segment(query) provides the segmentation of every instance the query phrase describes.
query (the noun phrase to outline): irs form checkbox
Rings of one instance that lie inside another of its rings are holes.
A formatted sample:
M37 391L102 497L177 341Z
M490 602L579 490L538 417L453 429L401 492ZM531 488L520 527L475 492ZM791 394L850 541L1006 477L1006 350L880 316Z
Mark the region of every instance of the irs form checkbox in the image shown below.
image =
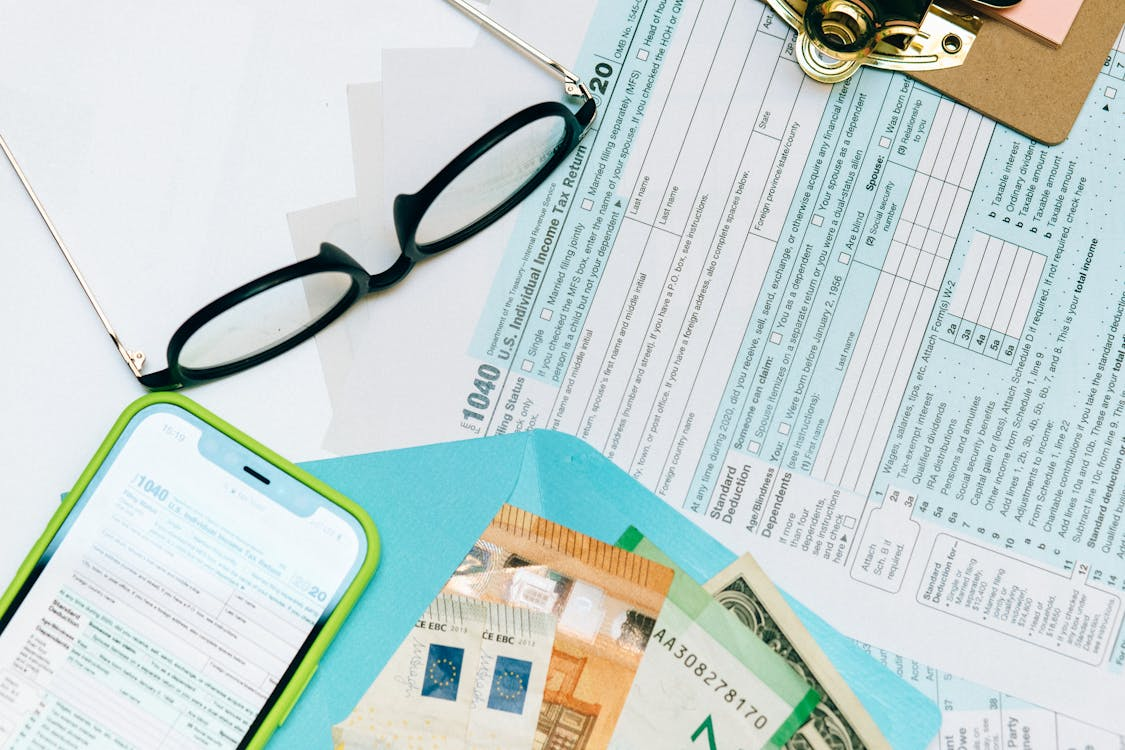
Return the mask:
M783 435L788 435L791 429L791 425L785 422L781 422L778 427L778 432Z
M843 264L847 264L850 262L851 258L850 254L842 252L839 255L839 262Z
M542 308L540 315L541 319L548 321L552 320L553 314L553 310L549 308Z
M781 333L774 331L770 336L770 342L774 344L780 344L782 340L782 336Z
M818 214L814 214L811 220L811 224L818 227L822 226L824 222L824 217Z
M880 148L888 148L891 144L891 139L885 136L880 138L879 142Z
M646 61L649 56L649 51L646 49L639 49L636 56L638 60L642 61Z
M758 453L761 448L761 443L754 441L750 441L747 446L749 451L752 453Z
M526 372L531 372L534 367L534 363L531 359L526 359L522 362L521 369Z
M594 203L590 198L586 198L581 201L581 208L586 211L593 209Z
M1105 93L1106 98L1111 99L1115 99L1117 91L1118 90L1114 87L1111 86L1106 88Z

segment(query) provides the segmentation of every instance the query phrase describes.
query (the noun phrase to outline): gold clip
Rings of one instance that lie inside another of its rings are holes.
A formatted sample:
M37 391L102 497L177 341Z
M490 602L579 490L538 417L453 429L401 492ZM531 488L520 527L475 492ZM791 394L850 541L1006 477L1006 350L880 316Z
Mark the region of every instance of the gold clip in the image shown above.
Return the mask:
M928 0L915 0L912 9L909 3L894 3L896 11L888 12L875 0L764 0L784 21L798 32L794 56L807 75L818 81L832 83L848 79L863 65L906 72L920 72L959 66L964 62L982 24L979 16L956 13Z

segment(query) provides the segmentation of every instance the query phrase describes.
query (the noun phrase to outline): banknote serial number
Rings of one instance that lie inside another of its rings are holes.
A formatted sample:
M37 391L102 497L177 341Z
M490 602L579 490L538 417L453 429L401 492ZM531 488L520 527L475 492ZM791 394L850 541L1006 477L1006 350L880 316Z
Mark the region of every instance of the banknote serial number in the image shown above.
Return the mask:
M679 643L677 637L668 633L663 628L653 633L652 638L686 669L714 692L723 701L731 706L733 710L749 721L755 729L764 729L768 723L768 717L761 713L756 705L741 694L695 653L683 643Z

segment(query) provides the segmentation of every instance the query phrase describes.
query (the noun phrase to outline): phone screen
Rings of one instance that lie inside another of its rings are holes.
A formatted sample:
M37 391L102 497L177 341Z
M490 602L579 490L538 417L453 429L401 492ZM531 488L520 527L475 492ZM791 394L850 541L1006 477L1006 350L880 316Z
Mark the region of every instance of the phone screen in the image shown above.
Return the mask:
M0 748L114 749L238 748L247 742L357 572L366 553L366 538L356 518L206 423L171 403L145 407L131 420L0 622Z

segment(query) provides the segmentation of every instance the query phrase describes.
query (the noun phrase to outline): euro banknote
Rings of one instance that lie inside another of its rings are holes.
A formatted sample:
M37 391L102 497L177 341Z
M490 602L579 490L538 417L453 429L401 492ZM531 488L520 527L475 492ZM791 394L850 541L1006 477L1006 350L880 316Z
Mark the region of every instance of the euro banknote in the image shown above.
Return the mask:
M669 568L505 504L446 585L445 592L514 605L555 615L557 627L533 748L556 750L606 749L674 574Z
M502 604L443 594L435 598L348 717L332 729L335 750L354 750L470 748L474 750L526 750L531 747L542 698L555 628L554 616Z

